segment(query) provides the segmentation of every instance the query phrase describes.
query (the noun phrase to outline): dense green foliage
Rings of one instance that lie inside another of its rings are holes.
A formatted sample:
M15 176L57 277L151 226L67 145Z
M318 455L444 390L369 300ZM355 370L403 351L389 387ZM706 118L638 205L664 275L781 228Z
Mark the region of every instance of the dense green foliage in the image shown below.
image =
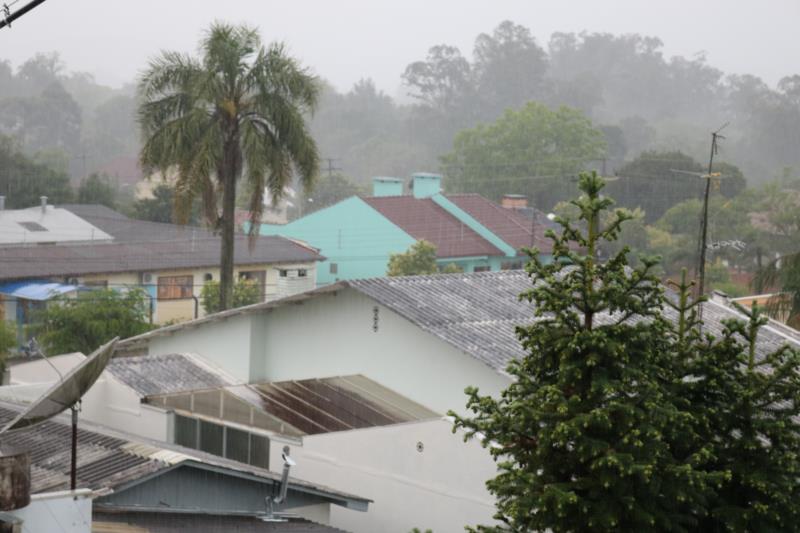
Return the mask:
M246 27L214 23L201 42L201 59L168 51L151 61L139 84L140 99L139 118L144 140L139 159L146 171L177 171L176 203L179 222L186 222L194 199L202 196L206 221L221 232L221 308L230 308L233 298L233 257L237 187L240 179L245 179L252 193L248 203L252 221L260 221L264 206L264 194L267 189L273 198L280 199L296 175L307 189L312 186L320 165L317 147L306 126L305 115L315 109L319 90L316 78L289 56L281 43L263 46L256 30ZM258 223L250 225L250 236L258 235Z
M436 246L429 242L424 240L420 240L410 246L406 252L390 254L387 270L387 276L430 275L438 272L436 261Z
M108 177L94 173L82 180L78 190L78 203L83 204L99 204L104 205L112 209L116 209L116 192Z
M718 339L702 333L703 324L697 313L697 306L703 300L691 301L692 283L688 283L684 272L682 281L674 284L678 298L674 301L666 300L678 313L675 363L684 378L677 382L676 396L682 399L694 418L694 433L682 436L672 446L698 450L697 457L703 457L696 466L706 471L723 473L723 479L709 494L695 530L700 531L800 531L800 513L796 506L800 485L800 422L800 352L785 346L763 357L757 356L756 347L760 327L767 323L758 306L751 310L738 309L748 320L727 320Z
M543 105L531 102L518 110L509 110L496 122L460 132L455 138L453 151L441 159L448 176L447 191L476 192L495 200L505 193L525 194L539 207L549 209L556 203L569 197L574 186L570 176L575 176L588 160L601 159L605 152L605 141L602 133L592 127L591 122L579 111L563 107L553 111Z
M90 353L103 344L115 337L126 338L146 332L153 326L149 323L150 302L145 292L137 289L122 292L108 289L81 292L74 298L64 296L55 298L49 301L47 307L37 315L32 331L48 355L53 355L74 352Z
M253 304L261 301L262 289L255 281L244 279L240 279L234 284L233 301L232 307L235 308ZM206 314L216 313L222 310L220 303L220 286L218 281L211 280L204 283L200 296L203 307Z

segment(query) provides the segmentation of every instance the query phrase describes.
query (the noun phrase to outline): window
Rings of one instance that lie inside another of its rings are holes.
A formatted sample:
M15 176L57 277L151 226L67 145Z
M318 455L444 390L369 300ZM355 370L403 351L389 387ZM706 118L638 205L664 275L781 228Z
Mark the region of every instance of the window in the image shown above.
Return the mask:
M279 272L279 276L282 277L287 277L288 273L288 271L284 269L280 269Z
M329 266L329 273L334 274L338 274L338 264L336 263L330 263Z
M198 449L207 453L268 469L270 442L268 437L229 427L176 414L174 430L174 442L179 445L194 449Z
M84 286L91 287L109 288L108 287L108 280L88 280L84 282Z
M522 268L522 262L518 261L513 261L515 262L505 262L501 263L501 270L518 270Z
M213 274L209 273L205 273L204 276L204 282L212 281L213 279Z
M158 276L158 292L157 296L159 300L182 299L187 299L193 297L193 276Z
M485 272L490 271L490 267L488 266L476 266L473 268L473 272Z
M305 269L299 269L298 272L298 277L307 277L307 270Z

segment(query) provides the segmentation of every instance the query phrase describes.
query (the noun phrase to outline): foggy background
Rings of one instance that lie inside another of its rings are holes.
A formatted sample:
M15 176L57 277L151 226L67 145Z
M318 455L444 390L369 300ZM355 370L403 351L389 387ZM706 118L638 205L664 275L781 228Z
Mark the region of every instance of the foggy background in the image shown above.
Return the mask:
M737 1L723 0L690 1L592 0L541 1L529 0L412 0L398 1L350 0L284 1L228 0L223 2L206 0L49 0L44 6L15 24L11 31L0 32L0 54L16 66L36 53L57 50L71 70L92 72L99 83L122 86L143 68L146 60L161 49L195 51L198 36L214 19L258 25L265 40L286 40L294 54L342 91L363 77L372 77L380 89L396 97L402 70L434 44L449 43L469 52L476 34L488 31L506 18L529 28L540 43L546 43L553 32L588 32L633 33L659 37L664 43L665 55L691 56L704 51L710 64L728 73L753 73L772 85L791 71L800 69L797 39L797 24L800 19L800 2L792 0Z

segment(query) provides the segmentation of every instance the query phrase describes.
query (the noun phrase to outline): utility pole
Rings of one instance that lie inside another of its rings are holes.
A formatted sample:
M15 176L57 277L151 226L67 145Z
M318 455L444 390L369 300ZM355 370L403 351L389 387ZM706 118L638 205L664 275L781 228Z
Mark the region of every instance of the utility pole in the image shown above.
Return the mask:
M720 135L720 131L726 127L727 123L712 133L712 140L707 174L704 179L706 179L701 220L701 235L698 243L699 251L699 258L696 273L698 280L698 296L704 295L705 268L707 245L708 216L708 210L711 185L711 181L714 177L712 173L714 156L718 153L718 141L725 138Z
M326 171L329 178L331 178L334 172L338 172L343 169L334 165L334 162L340 160L337 158L324 158L323 160L327 162L327 166L324 170Z

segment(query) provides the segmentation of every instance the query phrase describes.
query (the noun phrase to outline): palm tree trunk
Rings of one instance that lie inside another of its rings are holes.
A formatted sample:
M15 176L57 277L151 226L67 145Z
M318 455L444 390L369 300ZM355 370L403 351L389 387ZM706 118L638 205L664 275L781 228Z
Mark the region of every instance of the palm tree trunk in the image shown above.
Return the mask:
M235 211L236 199L236 187L240 161L241 157L238 153L238 141L228 142L225 148L224 161L221 170L225 173L222 177L223 193L221 231L220 286L220 310L225 310L231 308L233 304L234 276Z

